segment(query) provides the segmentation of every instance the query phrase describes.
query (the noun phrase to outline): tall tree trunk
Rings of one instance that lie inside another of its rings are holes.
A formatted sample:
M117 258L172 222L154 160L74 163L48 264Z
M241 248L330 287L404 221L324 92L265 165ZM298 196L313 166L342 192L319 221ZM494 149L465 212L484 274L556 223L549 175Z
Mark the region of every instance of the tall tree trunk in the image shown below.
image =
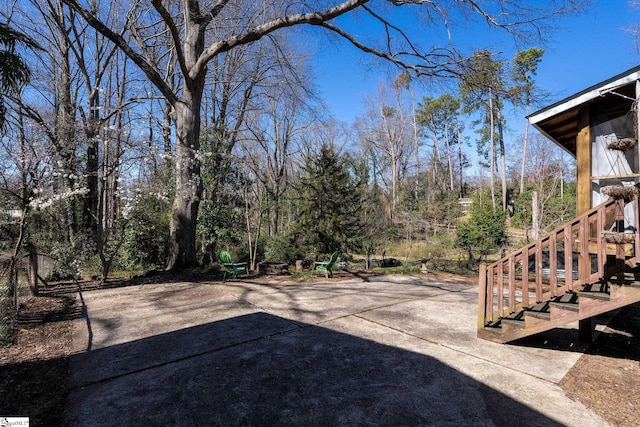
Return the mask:
M99 140L98 136L99 130L100 112L100 101L98 88L93 88L89 98L89 121L86 127L85 132L87 140L86 163L87 185L87 193L84 198L82 218L84 231L88 232L91 238L95 239L98 233L97 221L102 217L98 211L98 196L99 192L98 188L99 150Z
M275 194L272 195L271 208L270 222L269 233L270 236L275 236L278 234L279 214L280 209L279 196L279 186L276 186L275 190Z
M462 146L462 142L459 128L457 137L458 141L458 152L459 174L459 192L460 190L459 196L460 198L464 197L464 191L463 168L463 163Z
M411 104L412 112L411 110L412 122L412 132L415 154L415 158L416 166L415 175L416 177L414 185L414 198L417 203L419 199L420 182L419 178L420 174L420 151L419 153L420 142L418 126L414 95L413 91L411 91Z
M529 125L529 121L528 117L530 108L528 103L526 107L526 111L525 122L526 122L523 140L522 159L521 165L520 184L519 189L521 195L524 191L524 185L526 164L527 152L528 139Z
M491 188L490 189L491 193L493 210L495 211L496 207L495 188L495 159L494 122L493 97L493 94L490 88L489 99L489 104L490 126L490 184Z
M38 255L36 247L32 242L27 242L26 246L29 253L29 283L32 295L37 296L39 295L39 286L38 259Z
M532 239L537 240L540 235L540 211L538 197L538 192L534 191L532 194Z
M75 117L72 99L71 79L70 50L69 44L67 38L61 36L60 45L60 53L61 57L60 66L60 95L57 101L56 133L57 141L56 149L62 160L62 192L70 192L74 187L74 181L70 177L75 170L74 166L75 162L75 152L71 149L75 144ZM66 228L67 236L70 242L74 242L77 232L76 205L76 196L71 196L64 199L65 216L64 220Z
M441 161L441 156L439 144L439 140L436 129L436 125L432 123L432 130L433 128L432 134L434 151L433 152L433 159L432 163L433 165L432 176L432 180L435 188L439 188L438 182L439 176L439 168Z
M507 207L507 190L506 167L506 157L504 139L504 133L502 116L500 110L497 113L498 138L500 154L501 179L502 203L502 209L506 211Z
M200 162L196 156L200 146L199 136L200 132L200 117L199 113L202 91L191 93L185 86L185 92L181 100L176 106L176 132L177 136L176 151L176 195L173 203L170 233L170 251L167 269L172 270L184 268L197 265L196 248L196 228L198 211L203 189L200 177Z
M176 191L172 209L169 256L166 268L170 270L177 270L197 265L196 238L196 229L199 206L203 190L201 178L201 167L198 153L200 146L201 111L206 71L206 67L194 76L188 74L184 76L185 81L182 90L182 96L174 104L176 131L176 163L175 167ZM187 21L185 26L184 45L184 67L189 70L193 69L204 49L204 23L197 20L197 6L189 15L184 17Z
M449 178L450 182L449 191L452 192L454 191L454 175L452 159L452 155L450 145L449 137L448 128L447 124L445 124L445 139L447 154L447 159L449 174Z

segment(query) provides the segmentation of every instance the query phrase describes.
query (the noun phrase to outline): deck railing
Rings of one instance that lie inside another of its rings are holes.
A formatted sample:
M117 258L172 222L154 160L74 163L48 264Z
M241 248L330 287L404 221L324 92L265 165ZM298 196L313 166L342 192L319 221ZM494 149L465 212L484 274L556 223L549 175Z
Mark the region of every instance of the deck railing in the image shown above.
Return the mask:
M603 231L614 229L620 231L624 230L625 206L633 204L633 225L635 231L640 229L638 218L638 195L631 200L617 199L612 198L560 227L543 237L489 265L481 264L479 275L479 295L478 328L483 328L508 315L536 305L568 291L579 290L582 285L594 282L604 277L607 254L614 255L619 262L624 262L625 258L635 257L635 248L640 246L640 233L636 232L631 244L608 244L603 237Z

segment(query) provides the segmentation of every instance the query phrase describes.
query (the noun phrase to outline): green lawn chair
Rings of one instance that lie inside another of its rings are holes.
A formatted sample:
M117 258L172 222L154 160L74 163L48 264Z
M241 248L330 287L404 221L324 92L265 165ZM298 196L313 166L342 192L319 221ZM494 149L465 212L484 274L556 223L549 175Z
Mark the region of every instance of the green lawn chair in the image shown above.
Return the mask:
M314 262L314 269L323 272L326 278L332 277L332 271L339 255L339 251L335 251L331 256L330 260L325 262Z
M231 255L226 251L221 251L219 255L221 261L224 267L223 282L226 278L226 274L230 274L234 279L237 278L238 274L243 272L248 274L248 263L245 262L237 263L232 262Z

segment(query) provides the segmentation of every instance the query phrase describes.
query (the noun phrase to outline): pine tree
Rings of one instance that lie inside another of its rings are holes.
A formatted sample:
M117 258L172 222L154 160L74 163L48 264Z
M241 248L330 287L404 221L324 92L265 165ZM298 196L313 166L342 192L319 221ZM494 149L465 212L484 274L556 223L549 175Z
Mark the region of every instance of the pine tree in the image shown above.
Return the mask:
M474 253L479 253L478 259L487 256L492 250L496 250L506 243L507 239L506 226L506 212L503 210L494 210L490 204L482 201L482 196L479 192L474 199L471 209L471 214L468 221L462 222L456 227L456 240L455 245L466 250L468 254L468 265L471 269L475 262Z
M308 156L302 168L298 186L298 193L300 197L298 207L299 214L297 223L293 230L296 246L305 247L306 253L319 254L328 254L337 250L344 252L349 251L351 241L358 235L360 227L360 212L362 204L362 181L357 178L354 169L354 163L349 155L340 156L332 146L325 145L321 147L319 155L315 157Z
M488 50L482 50L475 53L467 63L468 71L463 75L459 85L461 98L464 106L463 111L480 114L479 124L483 126L479 131L481 138L478 142L478 154L488 152L488 164L490 168L490 174L493 209L497 206L495 195L495 178L498 167L496 160L500 158L500 166L502 198L502 209L506 209L507 201L506 168L506 156L504 144L504 118L502 113L506 91L504 83L504 62L494 58L495 54Z
M3 97L7 94L14 94L18 92L20 86L27 83L31 77L31 73L25 61L16 51L16 45L20 44L32 49L38 49L38 45L28 36L20 32L13 29L6 24L0 22L0 128L4 127L6 109Z

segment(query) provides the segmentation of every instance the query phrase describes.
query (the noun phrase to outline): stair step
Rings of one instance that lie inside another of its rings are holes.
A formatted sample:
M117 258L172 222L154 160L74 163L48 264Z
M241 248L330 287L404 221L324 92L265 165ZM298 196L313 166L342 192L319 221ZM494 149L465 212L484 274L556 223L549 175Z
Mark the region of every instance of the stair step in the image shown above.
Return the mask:
M506 316L500 320L504 320L523 321L524 319L524 311L520 311L518 312L512 313L507 316Z
M529 309L522 310L508 315L488 326L495 327L500 327L499 321L517 322L509 324L516 325L525 320L525 317L529 317L546 320L550 320L551 316L551 308L556 307L561 309L565 309L577 312L579 310L578 299L578 295L575 293L566 293L557 297L556 297L550 301L542 302Z
M528 318L530 323L532 320L530 319L535 319L540 320L547 321L551 320L551 316L550 312L525 311L525 323L528 327L527 318Z
M579 312L579 295L574 292L568 292L558 297L557 297L550 302L550 307L560 310L568 310L574 312Z
M500 327L494 329L503 331L503 333L507 331L520 330L525 328L524 318L518 319L513 319L503 318L500 322Z
M580 297L587 298L595 299L597 300L606 301L610 300L610 295L605 293L593 292L579 292Z
M530 309L524 311L525 318L528 317L532 317L537 319L550 320L551 313L550 312L550 300L545 302L539 303Z
M555 304L564 304L577 305L578 303L579 298L576 292L567 292L564 294L554 298L551 302Z
M605 301L610 300L610 288L608 283L595 283L590 285L586 285L582 290L577 292L578 296L581 297L590 298Z
M640 286L640 271L632 271L630 272L624 272L621 278L615 274L608 278L608 282L612 284L616 284L632 286L636 287Z
M609 300L614 301L629 300L627 301L635 300L640 297L640 285L636 281L631 284L622 283L624 284L609 282Z
M495 330L500 330L503 326L507 326L511 328L525 328L525 319L529 318L530 321L539 320L547 321L551 320L552 314L552 307L561 310L568 310L572 312L579 312L578 295L573 292L568 292L549 301L539 303L531 308L512 313L485 326Z
M606 281L611 285L622 285L627 286L640 287L640 277L637 277L639 273L624 273L624 277L617 277L615 274Z

